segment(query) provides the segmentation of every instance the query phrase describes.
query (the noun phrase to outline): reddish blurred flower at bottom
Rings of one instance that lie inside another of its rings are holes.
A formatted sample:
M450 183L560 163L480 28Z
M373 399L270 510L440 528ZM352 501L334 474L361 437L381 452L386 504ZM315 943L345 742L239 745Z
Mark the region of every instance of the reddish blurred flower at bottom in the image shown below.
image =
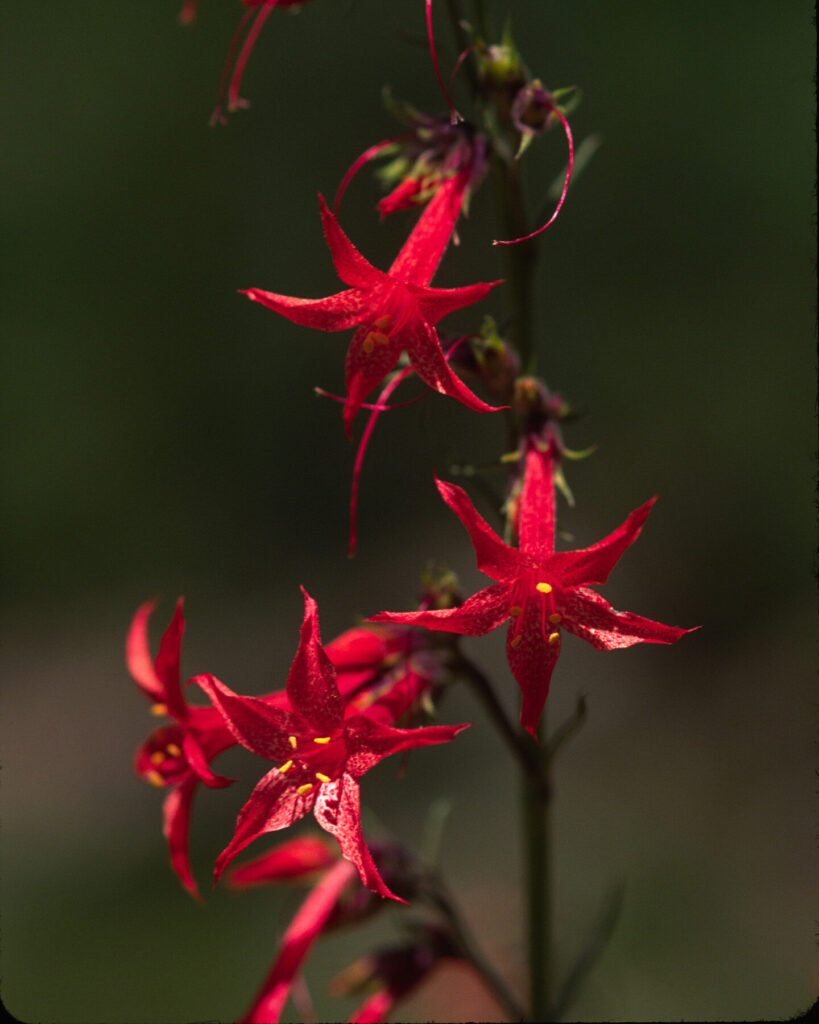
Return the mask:
M375 988L375 992L357 1008L349 1019L352 1024L382 1024L397 1002L411 993L445 959L458 957L448 932L438 926L426 924L413 929L413 936L410 941L376 951L355 962L333 981L332 988L336 994L347 995Z
M165 800L163 808L164 834L168 842L172 867L185 888L197 899L201 899L190 869L188 850L189 821L193 798L200 782L214 789L230 785L234 780L213 774L208 763L221 752L235 745L235 740L214 708L190 706L185 700L180 681L180 648L185 625L182 597L180 598L169 626L162 638L156 660L151 659L147 633L149 620L157 602L147 601L137 610L128 633L126 644L126 660L129 671L140 689L152 703L151 714L169 716L175 723L155 730L139 748L135 760L135 770L140 777L158 787L173 787Z

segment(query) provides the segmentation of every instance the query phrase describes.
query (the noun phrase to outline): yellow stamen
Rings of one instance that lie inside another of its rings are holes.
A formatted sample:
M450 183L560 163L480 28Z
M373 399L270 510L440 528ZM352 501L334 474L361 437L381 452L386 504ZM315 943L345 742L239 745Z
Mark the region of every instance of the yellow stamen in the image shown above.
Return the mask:
M380 317L374 321L374 325L377 329L382 330L389 329L392 323L392 317L388 314L387 314Z
M509 615L515 617L520 616L523 612L523 608L519 606L512 606L509 610Z
M151 763L157 766L163 763L165 759L164 754L160 751L155 751L150 757Z
M558 613L554 612L548 616L548 621L553 624L556 624L562 621L562 616Z
M373 334L371 333L367 335L362 344L363 351L367 354L371 354L375 348L375 344L373 340Z
M367 336L372 339L376 344L381 345L389 345L389 340L388 336L383 333L379 331L374 331Z
M315 743L324 745L329 743L332 737L320 737L318 738L314 738L313 741Z
M287 761L279 767L279 772L283 773L287 772L293 765L293 759Z
M169 743L166 747L167 753L173 757L179 757L181 753L181 748L174 743Z
M293 734L287 738L292 749L295 750L298 745L297 739Z
M154 703L150 709L150 713L155 716L162 716L167 714L167 706L163 703Z
M322 773L317 772L315 777L322 783L328 783L332 780L328 776Z
M161 775L156 771L151 770L146 775L147 782L148 780L151 785L158 787L162 787L164 785L164 781Z
M298 795L303 796L310 792L314 788L314 784L305 784L297 788Z
M551 593L553 589L551 585L545 582L541 582L536 585L536 589L543 594L547 594Z
M554 632L549 635L548 639L548 643L551 645L558 643L560 639L560 636L558 632Z
M517 648L522 641L522 636L518 635L511 640L510 645L513 648Z

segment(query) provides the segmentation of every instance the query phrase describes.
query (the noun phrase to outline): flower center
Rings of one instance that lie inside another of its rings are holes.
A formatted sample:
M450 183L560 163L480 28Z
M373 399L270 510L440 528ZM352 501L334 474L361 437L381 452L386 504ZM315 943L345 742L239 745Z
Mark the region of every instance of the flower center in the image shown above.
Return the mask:
M317 785L331 783L341 775L347 758L347 752L342 733L333 736L299 739L295 734L288 737L293 753L292 757L279 766L279 772L289 776L288 781L296 788L299 795L308 795Z
M151 735L138 755L137 770L142 777L154 786L161 787L178 782L190 769L182 748L183 733L179 727L169 726L158 729Z
M546 581L538 580L536 574L529 574L521 579L513 594L514 603L509 609L509 615L516 620L509 646L516 649L525 640L523 626L527 607L533 600L539 606L541 635L546 643L554 645L560 642L560 631L555 628L562 620L562 616L557 610L555 604L555 591L553 585Z

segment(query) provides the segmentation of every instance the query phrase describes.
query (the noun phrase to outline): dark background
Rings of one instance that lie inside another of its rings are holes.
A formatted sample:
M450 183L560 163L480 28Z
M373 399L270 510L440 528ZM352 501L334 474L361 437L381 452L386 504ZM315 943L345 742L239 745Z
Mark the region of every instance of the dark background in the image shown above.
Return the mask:
M240 5L203 2L195 27L176 26L177 3L4 4L0 15L3 134L3 333L2 1000L23 1021L90 1022L233 1020L248 1004L300 895L213 893L203 911L183 893L169 870L160 833L159 794L132 777L131 754L152 723L123 666L123 636L136 605L160 594L156 639L181 592L188 606L183 672L211 671L242 693L282 686L297 642L303 583L319 601L325 640L377 609L410 607L425 559L447 560L470 590L481 584L465 534L434 493L431 470L494 457L502 444L498 423L434 396L381 420L363 473L360 558L345 559L351 455L337 404L313 397L314 384L340 392L346 337L297 328L235 294L251 285L305 297L339 290L319 225L316 191L330 195L355 155L396 128L380 104L380 86L433 111L442 106L425 48L422 2L309 3L298 16L273 13L252 56L242 91L253 103L223 130L206 127L222 62ZM620 926L573 1012L580 1019L752 1019L795 1015L815 998L815 693L812 689L814 431L813 4L737 2L518 2L508 7L525 61L549 88L581 84L585 99L571 120L578 140L597 131L604 141L542 244L537 315L541 372L587 414L565 433L570 447L599 446L593 458L567 467L578 504L562 518L581 546L600 538L654 492L661 497L638 544L630 549L605 592L616 606L701 631L672 648L647 646L605 656L578 642L567 644L554 678L548 717L557 724L585 692L590 721L558 763L554 835L559 969L570 964L611 885L627 884ZM512 978L523 983L515 773L479 708L457 691L442 711L443 721L475 721L455 745L415 755L403 780L389 761L363 783L371 823L416 845L432 794L454 801L440 855L477 931ZM217 764L241 784L197 799L192 837L194 867L202 886L260 766L240 751ZM450 286L501 276L489 185L475 199L435 283ZM375 186L365 170L345 200L342 222L364 254L386 267L413 221L406 213L378 225ZM463 971L445 971L400 1012L401 1020L487 1019L498 1011ZM321 1020L345 1015L352 1004L328 1001L325 980L389 930L387 916L368 931L326 940L307 973ZM533 144L527 185L535 209L565 157L560 135ZM518 708L498 634L469 645ZM483 311L503 315L501 293L446 323L470 331ZM440 4L440 60L454 63Z

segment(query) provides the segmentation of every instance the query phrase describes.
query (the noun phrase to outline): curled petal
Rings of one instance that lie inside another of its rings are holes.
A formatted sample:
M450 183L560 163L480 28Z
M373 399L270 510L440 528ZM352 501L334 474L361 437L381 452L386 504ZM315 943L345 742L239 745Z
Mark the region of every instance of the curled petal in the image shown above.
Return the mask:
M195 775L206 785L211 788L223 788L231 784L236 780L213 773L207 764L207 758L195 736L188 729L183 736L182 743L186 759Z
M411 134L406 134L384 140L368 148L356 159L345 174L336 192L333 205L333 213L337 218L342 199L350 183L359 170L385 150L399 142L412 138Z
M163 833L169 847L171 866L187 891L201 903L202 899L191 871L189 859L188 840L191 808L198 781L192 774L178 786L169 792L163 804Z
M163 689L164 699L169 714L180 722L186 721L188 712L181 688L180 673L180 653L182 637L185 627L183 608L183 600L180 596L171 621L160 642L159 652L155 661L154 667Z
M360 801L358 782L350 775L345 773L334 782L321 786L315 803L314 812L318 824L337 839L343 857L357 868L362 883L372 891L386 898L391 898L401 903L407 903L389 890L379 873L365 842L361 830Z
M154 599L141 605L135 614L128 632L126 642L126 664L131 675L149 699L162 703L165 699L164 689L155 671L149 645L147 632L149 619L157 604Z
M239 813L233 839L217 858L214 876L215 885L224 870L237 854L260 835L286 828L300 820L313 806L315 799L315 790L302 796L286 782L284 777L275 767L265 775L255 787L250 797Z

